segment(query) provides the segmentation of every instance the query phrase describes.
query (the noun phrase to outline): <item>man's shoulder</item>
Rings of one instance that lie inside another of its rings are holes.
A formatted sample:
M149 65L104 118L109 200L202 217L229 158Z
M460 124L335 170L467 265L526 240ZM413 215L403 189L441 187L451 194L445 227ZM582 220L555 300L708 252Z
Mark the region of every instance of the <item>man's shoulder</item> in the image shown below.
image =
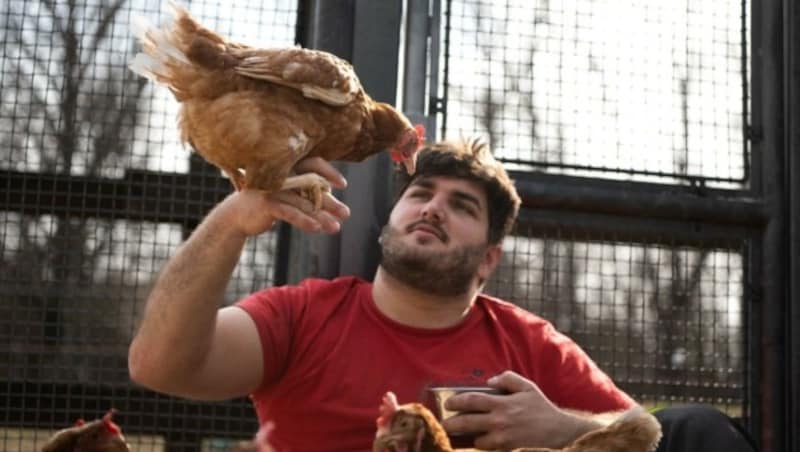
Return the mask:
M335 278L326 278L308 277L296 283L270 287L261 290L260 293L283 292L307 292L311 293L342 290L350 290L359 287L372 285L368 282L355 276L344 276Z
M306 278L299 282L297 286L314 290L337 289L348 289L372 284L356 276L342 276L330 279L328 278L318 278L312 277Z
M486 294L479 294L477 303L480 307L493 315L502 321L511 321L523 323L529 326L534 325L542 327L549 327L550 323L545 319L511 302Z
M515 304L489 295L481 294L477 300L477 306L482 309L484 314L483 318L491 323L495 323L497 327L515 348L524 347L523 343L535 349L534 353L537 357L541 357L543 348L554 350L568 350L575 346L574 342L567 336L557 330L550 321L531 312Z
M334 300L346 298L348 294L356 294L364 292L358 289L368 287L372 284L359 278L351 276L344 276L331 279L310 277L302 280L295 284L289 284L265 288L250 295L240 302L271 303L283 303L288 302L292 304L310 302L316 302L322 300Z

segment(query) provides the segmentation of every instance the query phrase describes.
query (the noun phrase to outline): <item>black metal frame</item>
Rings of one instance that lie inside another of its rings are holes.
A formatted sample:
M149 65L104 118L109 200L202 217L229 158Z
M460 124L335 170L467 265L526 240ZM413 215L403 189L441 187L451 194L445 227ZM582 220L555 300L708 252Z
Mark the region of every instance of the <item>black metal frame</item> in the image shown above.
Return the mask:
M386 153L381 153L357 164L340 163L336 165L348 180L348 190L335 194L355 212L359 212L344 223L340 234L333 236L322 235L312 236L291 233L289 228L282 228L279 242L289 241L289 267L284 281L293 283L307 276L333 277L343 274L357 275L370 280L379 261L379 247L367 245L376 242L381 228L388 217L392 197L391 174L391 163ZM303 46L328 51L352 63L365 90L376 100L394 104L396 100L396 88L398 81L399 42L402 8L402 1L396 0L378 2L367 0L308 0L300 9L299 23L308 24L300 27L299 41Z
M786 137L785 150L785 166L788 176L787 192L788 236L788 264L787 271L790 278L786 299L788 304L784 328L788 331L786 361L788 368L786 372L788 408L784 411L787 413L785 442L786 450L800 450L800 276L800 209L800 156L796 155L800 144L800 6L793 0L783 0L784 30L783 34L785 91L783 99L786 103L784 108Z

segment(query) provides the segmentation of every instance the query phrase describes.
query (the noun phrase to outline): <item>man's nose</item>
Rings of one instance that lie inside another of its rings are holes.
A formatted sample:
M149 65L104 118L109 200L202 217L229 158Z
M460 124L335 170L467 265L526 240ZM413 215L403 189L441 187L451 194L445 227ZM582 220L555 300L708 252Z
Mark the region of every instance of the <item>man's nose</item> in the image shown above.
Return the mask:
M438 197L432 197L423 207L421 213L423 218L429 221L436 222L441 222L444 218L444 210L442 204L442 200Z

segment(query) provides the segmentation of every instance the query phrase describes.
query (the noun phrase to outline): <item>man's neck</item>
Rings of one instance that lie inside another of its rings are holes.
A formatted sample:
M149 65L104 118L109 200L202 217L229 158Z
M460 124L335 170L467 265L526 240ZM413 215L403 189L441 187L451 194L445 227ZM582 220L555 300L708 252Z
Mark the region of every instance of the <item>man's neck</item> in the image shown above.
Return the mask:
M433 295L407 285L386 272L383 268L379 267L373 282L372 295L378 309L386 316L399 323L409 326L428 329L445 328L458 324L467 314L479 290L475 288L462 295L452 297Z

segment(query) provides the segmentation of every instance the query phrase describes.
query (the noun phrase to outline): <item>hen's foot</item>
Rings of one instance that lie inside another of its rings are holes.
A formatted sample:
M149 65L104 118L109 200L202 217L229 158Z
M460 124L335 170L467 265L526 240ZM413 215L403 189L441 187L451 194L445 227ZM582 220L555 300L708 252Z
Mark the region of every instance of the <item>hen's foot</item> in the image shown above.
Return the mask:
M292 176L287 178L282 185L281 190L292 189L297 190L302 197L308 199L312 202L314 211L318 211L322 206L323 196L327 193L331 192L331 185L325 178L315 173L306 173L300 175Z

